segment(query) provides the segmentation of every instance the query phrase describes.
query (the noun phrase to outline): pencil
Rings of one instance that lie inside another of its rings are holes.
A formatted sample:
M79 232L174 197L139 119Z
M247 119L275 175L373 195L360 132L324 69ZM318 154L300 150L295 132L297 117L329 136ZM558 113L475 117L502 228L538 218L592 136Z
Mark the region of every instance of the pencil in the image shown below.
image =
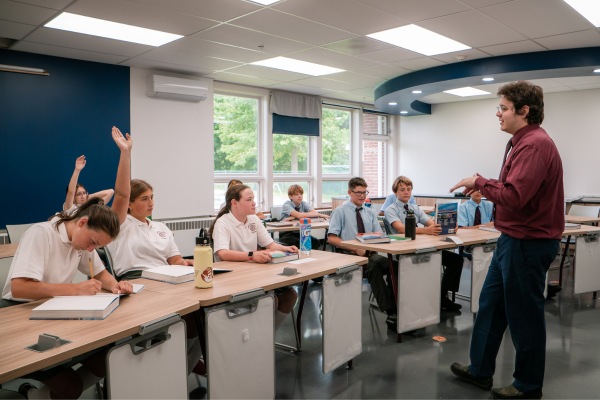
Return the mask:
M90 279L94 279L93 269L91 255L89 258L90 277Z

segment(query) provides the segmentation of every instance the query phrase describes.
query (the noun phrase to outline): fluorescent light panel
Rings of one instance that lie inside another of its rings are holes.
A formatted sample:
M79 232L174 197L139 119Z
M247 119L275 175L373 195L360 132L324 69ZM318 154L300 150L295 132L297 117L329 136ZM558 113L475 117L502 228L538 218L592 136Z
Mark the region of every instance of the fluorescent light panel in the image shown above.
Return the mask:
M267 6L275 3L281 0L249 0L252 2Z
M443 92L446 93L462 97L476 96L492 94L489 92L470 87L462 87L464 88L459 88L446 91Z
M454 52L462 50L470 49L471 47L436 33L413 24L404 26L366 35L370 37L400 47L428 56Z
M597 0L563 0L596 27L600 27L600 2Z
M118 40L148 45L157 47L183 37L183 36L125 24L69 13L64 12L54 19L45 25L46 27L85 34Z
M314 76L318 76L336 73L346 71L341 69L335 68L313 63L297 60L285 57L277 57L273 58L267 59L261 61L257 61L250 64L285 70Z

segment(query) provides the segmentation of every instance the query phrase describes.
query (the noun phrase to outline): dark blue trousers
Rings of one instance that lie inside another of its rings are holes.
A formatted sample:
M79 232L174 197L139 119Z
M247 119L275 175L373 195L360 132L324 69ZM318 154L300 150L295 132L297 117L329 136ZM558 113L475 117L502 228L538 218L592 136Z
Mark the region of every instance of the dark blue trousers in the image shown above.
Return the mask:
M549 239L540 239L528 240L518 239L502 234L499 239L480 296L479 308L474 327L470 350L470 372L477 377L493 377L495 370L496 357L505 331L508 326L516 352L515 369L513 374L514 380L513 385L522 392L542 389L545 369L546 331L544 308L544 294L546 274L558 251L559 240Z

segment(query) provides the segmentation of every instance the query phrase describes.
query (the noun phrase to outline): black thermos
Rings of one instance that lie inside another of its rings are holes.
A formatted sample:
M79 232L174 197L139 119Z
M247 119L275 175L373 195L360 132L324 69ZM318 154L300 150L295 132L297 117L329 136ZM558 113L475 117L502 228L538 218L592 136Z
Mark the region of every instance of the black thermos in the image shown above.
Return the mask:
M405 220L405 237L407 238L411 238L411 240L415 240L416 238L416 219L413 210L408 210L407 213Z

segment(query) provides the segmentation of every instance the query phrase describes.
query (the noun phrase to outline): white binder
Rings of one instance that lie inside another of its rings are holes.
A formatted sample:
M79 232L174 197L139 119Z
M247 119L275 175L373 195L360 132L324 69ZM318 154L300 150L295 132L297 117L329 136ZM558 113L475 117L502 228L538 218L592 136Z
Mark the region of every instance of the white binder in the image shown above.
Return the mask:
M154 321L141 329L142 334L111 349L107 355L107 371L108 397L116 399L188 399L186 335L185 322L175 313L165 319Z
M362 313L361 294L362 272L358 265L340 269L336 274L325 277L322 283L323 297L323 372L327 373L358 356L362 351L362 338L361 334L362 324Z
M206 309L206 334L208 385L208 397L212 399L273 399L275 394L274 305L274 298L272 293L264 295L262 289L254 294L235 296L232 302Z
M404 256L400 257L398 272L398 309L397 332L401 333L440 323L441 267L441 251Z

